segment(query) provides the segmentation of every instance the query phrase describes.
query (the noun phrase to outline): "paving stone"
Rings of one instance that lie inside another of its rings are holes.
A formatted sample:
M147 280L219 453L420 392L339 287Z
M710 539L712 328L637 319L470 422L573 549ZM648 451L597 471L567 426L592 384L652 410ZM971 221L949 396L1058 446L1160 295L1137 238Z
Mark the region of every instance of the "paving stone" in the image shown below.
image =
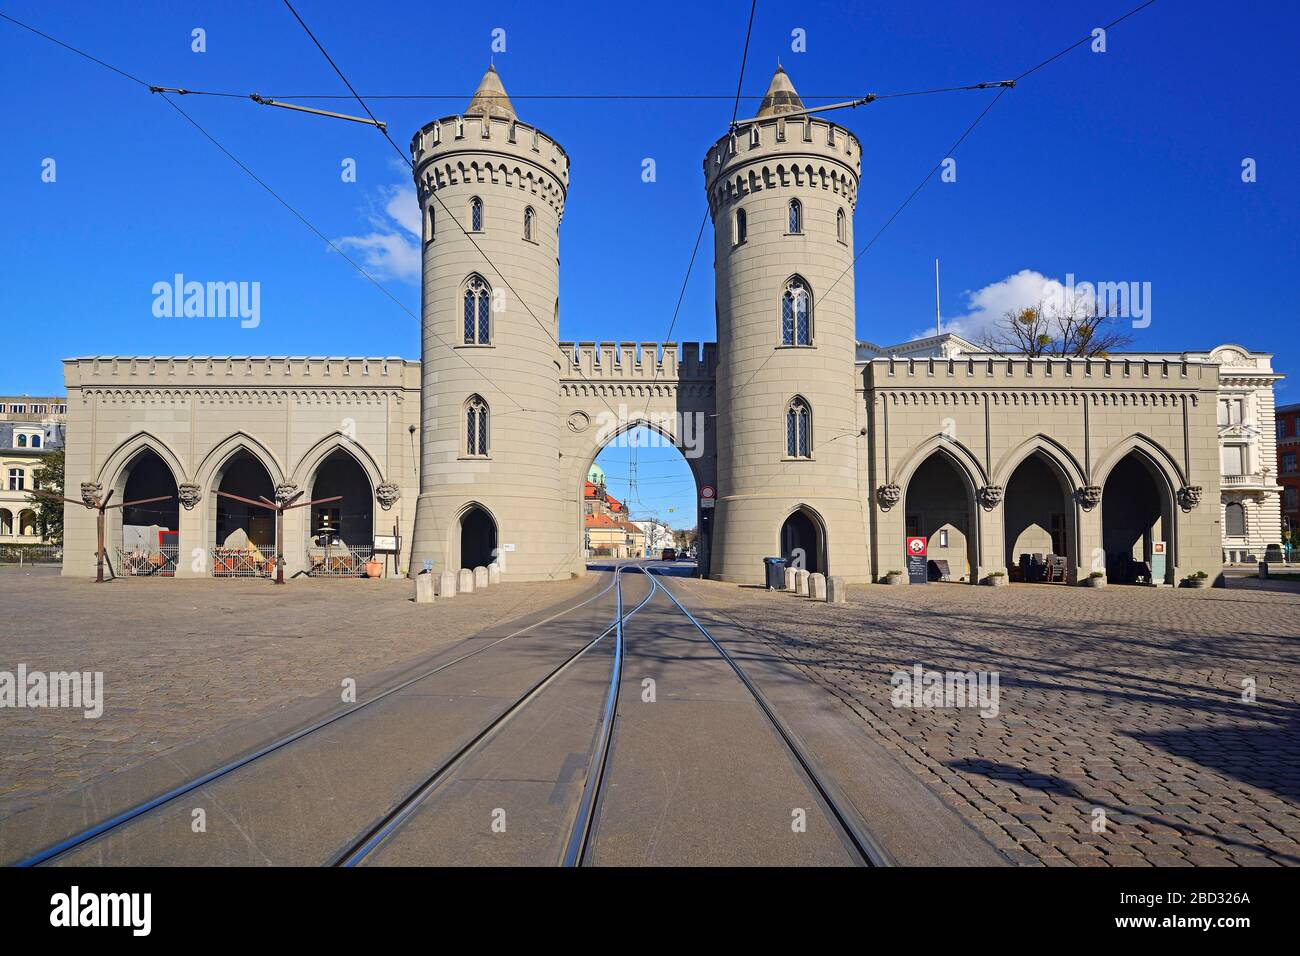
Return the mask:
M685 585L700 608L715 607L744 624L861 718L865 728L978 829L1047 863L1111 861L1116 865L1300 865L1300 689L1294 594L1234 587L1202 591L1114 587L1099 592L1047 585L1012 585L998 590L949 584L923 588L854 587L843 604L771 605L744 589L706 580ZM929 670L999 674L999 714L989 720L961 709L894 708L890 676L915 664ZM1241 677L1254 677L1260 692L1254 705L1240 701ZM1108 815L1105 833L1090 833L1095 807Z

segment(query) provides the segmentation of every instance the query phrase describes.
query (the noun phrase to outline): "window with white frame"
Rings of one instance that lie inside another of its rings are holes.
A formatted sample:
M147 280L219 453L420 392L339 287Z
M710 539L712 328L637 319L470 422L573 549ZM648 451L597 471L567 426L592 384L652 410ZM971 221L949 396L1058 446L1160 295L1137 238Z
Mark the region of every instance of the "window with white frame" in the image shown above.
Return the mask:
M20 491L25 489L25 470L21 468L9 468L9 490L14 491Z
M1221 474L1225 476L1241 476L1248 473L1246 469L1247 461L1247 448L1243 445L1223 445L1221 449Z

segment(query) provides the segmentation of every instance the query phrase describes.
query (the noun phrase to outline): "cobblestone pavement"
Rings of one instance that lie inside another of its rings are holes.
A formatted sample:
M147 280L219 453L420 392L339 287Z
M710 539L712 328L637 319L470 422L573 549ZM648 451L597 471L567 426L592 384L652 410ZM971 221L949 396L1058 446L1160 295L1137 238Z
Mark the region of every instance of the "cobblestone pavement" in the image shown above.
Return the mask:
M887 587L878 585L850 588L848 604L815 603L783 593L692 580L684 586L701 612L723 612L763 636L770 646L832 692L919 777L1017 863L1059 865L1300 865L1300 590L1237 585L1201 591L1113 587L1097 590L1048 585ZM891 705L891 675L918 664L926 670L999 672L1000 712L987 720L971 709L902 709ZM1254 681L1256 702L1243 703L1243 681ZM1105 830L1093 830L1103 811Z
M367 676L415 661L482 630L569 599L589 587L584 581L507 584L423 607L410 602L415 586L406 580L295 581L279 589L266 581L130 579L96 585L47 573L0 569L0 670L15 673L21 663L31 671L103 671L105 707L100 719L86 719L80 710L0 708L0 819L75 788L104 773L119 771L228 727L313 698L340 693L341 680L350 677L364 690Z

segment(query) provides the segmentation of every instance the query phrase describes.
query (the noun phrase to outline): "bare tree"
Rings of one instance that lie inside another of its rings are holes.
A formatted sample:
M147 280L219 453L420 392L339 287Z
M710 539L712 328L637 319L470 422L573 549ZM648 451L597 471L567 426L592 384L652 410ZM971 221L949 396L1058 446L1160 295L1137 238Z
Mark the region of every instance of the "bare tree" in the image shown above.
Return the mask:
M1078 295L1072 301L1052 302L1042 299L1037 306L1008 310L995 325L980 337L977 344L990 351L1022 353L1033 356L1096 356L1108 354L1132 343L1132 337L1121 331L1114 318L1099 312L1095 304Z

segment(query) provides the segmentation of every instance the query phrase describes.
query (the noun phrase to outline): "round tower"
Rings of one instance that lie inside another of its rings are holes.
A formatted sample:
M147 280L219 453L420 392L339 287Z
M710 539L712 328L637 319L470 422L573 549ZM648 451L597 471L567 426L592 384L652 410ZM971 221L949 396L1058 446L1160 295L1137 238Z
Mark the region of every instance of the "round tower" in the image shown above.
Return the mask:
M558 287L559 230L568 185L569 159L558 143L537 128L520 122L495 70L490 66L464 113L438 119L419 130L411 140L414 175L423 222L422 351L422 404L420 491L410 552L413 575L431 561L436 572L499 562L506 580L533 580L570 575L572 535L563 518L570 495L561 494L558 461L559 436Z
M718 495L711 574L725 581L760 583L763 557L781 554L813 571L841 575L852 581L869 580L868 547L859 471L865 467L865 413L855 373L856 350L852 222L861 165L860 142L844 128L806 112L788 76L779 66L755 119L740 122L709 150L703 166L714 229L718 351L717 377Z

